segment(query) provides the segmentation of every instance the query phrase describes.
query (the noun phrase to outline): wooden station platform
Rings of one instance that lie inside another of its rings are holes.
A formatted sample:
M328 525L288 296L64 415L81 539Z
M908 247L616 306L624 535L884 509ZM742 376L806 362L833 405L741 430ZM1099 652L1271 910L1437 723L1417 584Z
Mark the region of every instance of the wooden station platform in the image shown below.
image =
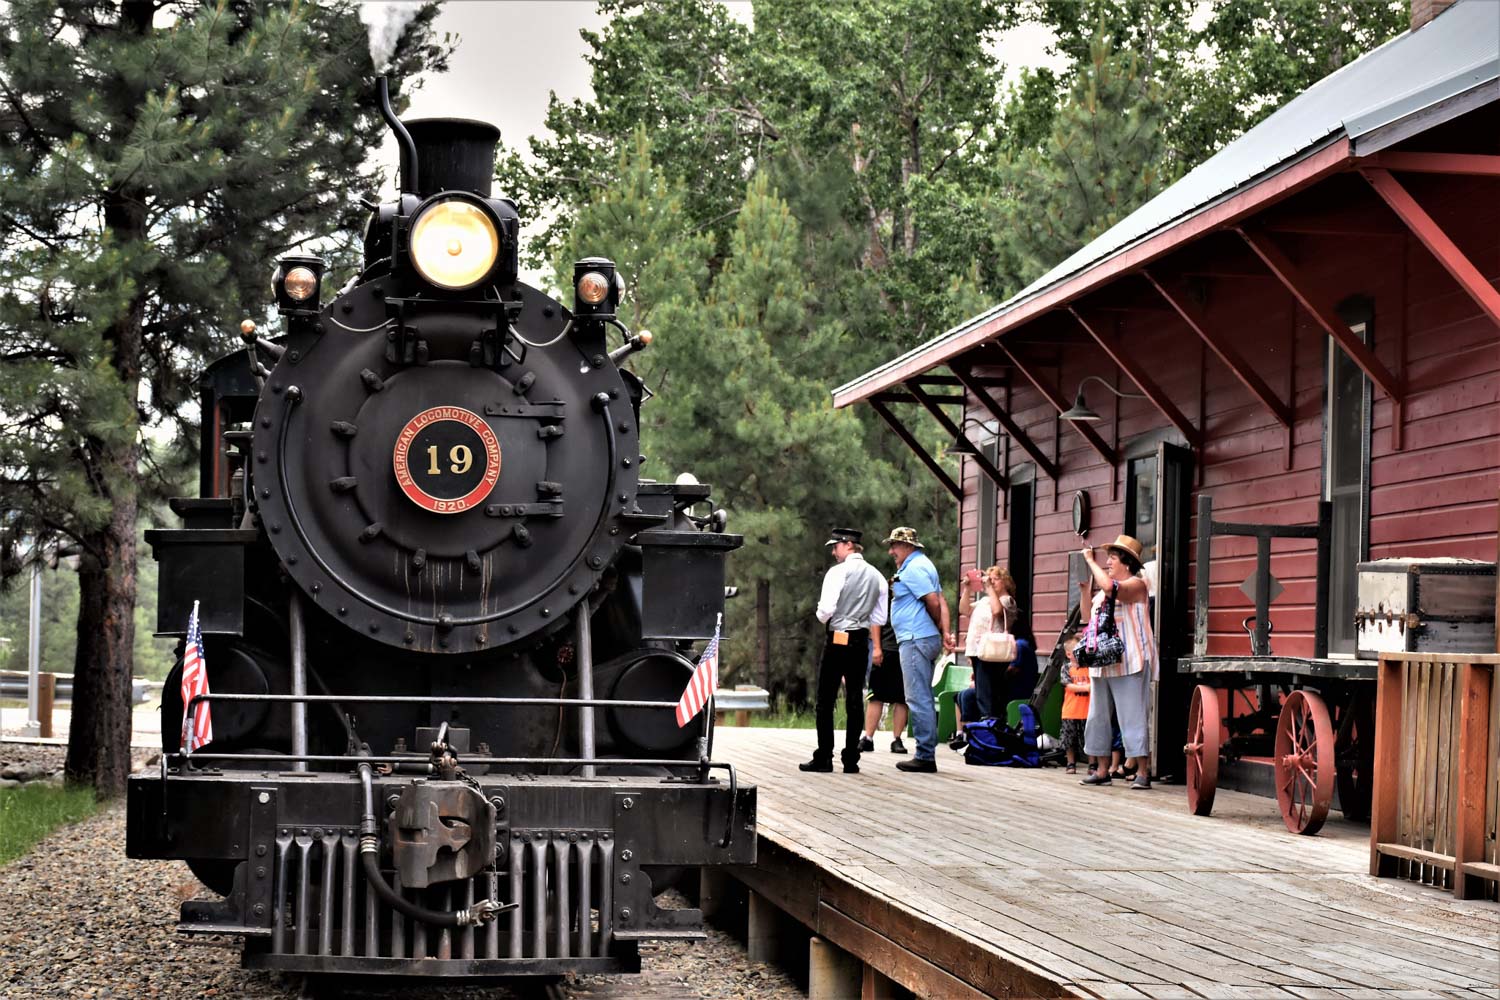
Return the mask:
M801 773L796 767L815 746L812 730L717 729L715 757L736 763L742 780L759 785L759 864L734 876L823 939L923 997L1046 996L1192 998L1500 998L1500 905L1458 901L1436 889L1369 876L1368 827L1332 818L1316 838L1289 834L1271 799L1219 790L1213 817L1191 817L1180 785L1133 792L1121 781L1104 788L1083 787L1059 768L1024 770L965 766L957 754L940 745L937 775L898 772L884 733L858 775Z

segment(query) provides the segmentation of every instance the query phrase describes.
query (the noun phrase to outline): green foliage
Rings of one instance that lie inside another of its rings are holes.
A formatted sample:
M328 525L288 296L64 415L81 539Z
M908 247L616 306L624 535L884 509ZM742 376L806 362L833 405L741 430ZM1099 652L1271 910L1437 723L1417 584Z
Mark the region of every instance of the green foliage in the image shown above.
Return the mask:
M79 582L70 558L43 569L41 670L56 673L73 672L79 607ZM143 545L144 525L137 536L142 555L137 572L138 591L134 615L134 637L133 676L162 681L175 663L175 638L155 638L157 606L157 564ZM0 643L0 670L23 671L28 669L30 570L14 576L0 591L0 639L8 640Z
M1006 291L1013 294L1133 211L1165 186L1159 167L1164 146L1159 124L1164 112L1158 87L1141 72L1140 58L1133 53L1116 53L1106 38L1093 42L1089 60L1082 68L1064 105L1056 112L1046 141L1002 162L1001 173L1004 196L994 206L994 227L1015 285Z
M1067 58L1072 68L1059 79L1059 92L1067 86L1067 78L1089 63L1092 39L1102 35L1113 39L1118 49L1140 55L1142 75L1162 88L1167 113L1162 124L1168 156L1163 162L1169 182L1199 163L1318 80L1404 31L1410 17L1408 0L1214 0L1206 6L1193 0L1003 0L1005 24L1041 23L1055 32L1054 52Z
M70 777L94 782L103 796L123 791L128 753L127 677L135 657L136 523L140 506L181 489L195 437L195 380L206 358L232 350L239 318L265 316L265 278L276 255L312 245L343 259L363 212L351 196L379 181L364 159L385 131L367 81L373 68L354 0L282 4L160 2L78 3L14 0L0 7L0 488L0 578L18 574L36 541L77 552L79 585L74 712L67 767ZM427 6L409 23L393 64L398 79L443 66L448 48L431 37L435 7Z
M674 165L672 175L682 181L687 216L710 232L722 234L743 189L745 164L773 135L756 109L744 99L740 70L748 47L748 31L715 0L599 0L598 11L608 22L603 33L581 32L591 51L586 59L592 69L593 100L565 103L552 96L545 121L553 136L530 140L531 161L513 150L503 155L498 174L509 179L508 193L517 199L524 217L537 218L556 213L553 221L530 247L532 264L555 259L580 207L595 201L615 180L611 168L637 128L648 130L660 157Z
M32 782L18 788L0 789L0 866L25 856L33 846L61 826L78 822L89 817L97 810L98 803L91 789L74 786L62 787Z

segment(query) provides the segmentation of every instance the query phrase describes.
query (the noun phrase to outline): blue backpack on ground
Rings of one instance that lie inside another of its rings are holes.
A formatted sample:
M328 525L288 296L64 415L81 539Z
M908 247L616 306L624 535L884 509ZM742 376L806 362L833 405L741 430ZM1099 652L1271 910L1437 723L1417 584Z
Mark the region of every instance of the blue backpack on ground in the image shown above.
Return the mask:
M1031 705L1020 705L1020 726L1012 727L997 719L987 719L965 725L964 734L967 740L964 757L966 764L988 766L1039 767L1041 762L1038 750L1036 718Z

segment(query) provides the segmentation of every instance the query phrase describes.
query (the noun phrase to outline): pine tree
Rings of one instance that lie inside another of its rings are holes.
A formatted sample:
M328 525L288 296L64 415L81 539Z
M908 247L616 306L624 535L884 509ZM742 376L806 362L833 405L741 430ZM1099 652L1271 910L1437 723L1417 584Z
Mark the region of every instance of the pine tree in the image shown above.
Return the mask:
M265 278L275 255L354 226L361 212L351 196L377 183L363 159L383 132L367 82L372 67L354 2L282 5L165 3L155 0L58 4L35 0L13 0L0 9L0 336L0 509L5 573L15 573L22 535L77 547L80 601L67 775L107 796L123 791L128 772L138 513L155 495L173 487L171 434L192 441L194 377L206 355L233 347L228 332L245 313L262 314ZM400 77L443 66L447 50L431 41L432 8L409 24L393 71Z
M1092 45L1089 62L1076 80L1068 101L1056 112L1048 138L1040 148L1026 149L1001 165L1002 195L993 208L993 227L998 234L1013 284L1006 292L1013 294L1132 212L1166 185L1159 166L1165 148L1160 127L1163 111L1159 89L1142 75L1140 58L1134 52L1116 52L1107 37L1098 37Z
M776 625L767 629L769 614L758 614L756 644L761 684L776 684L769 667L773 661L797 668L809 647L819 580L827 562L823 541L834 523L863 523L895 506L896 470L866 455L861 425L852 412L832 409L826 382L844 342L842 327L819 313L817 297L807 279L801 231L786 202L771 189L767 177L758 175L749 185L730 240L730 253L696 315L683 313L686 329L663 331L673 367L670 387L651 404L662 408L662 431L645 443L673 470L689 470L714 486L715 497L731 514L731 529L746 535L747 545L733 556L734 577L755 582L757 611L776 610ZM751 608L731 607L731 624L738 635Z

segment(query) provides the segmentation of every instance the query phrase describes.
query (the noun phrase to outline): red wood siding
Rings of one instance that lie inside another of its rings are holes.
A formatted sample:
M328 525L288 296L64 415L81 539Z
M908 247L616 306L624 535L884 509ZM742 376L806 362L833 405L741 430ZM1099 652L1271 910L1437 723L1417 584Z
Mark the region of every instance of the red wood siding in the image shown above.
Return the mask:
M1335 301L1359 294L1372 299L1374 354L1407 385L1399 451L1395 446L1392 401L1373 389L1369 557L1442 556L1494 559L1500 482L1500 332L1417 241L1401 237L1277 236L1309 281ZM1195 490L1212 494L1216 518L1269 523L1311 523L1321 494L1326 336L1271 277L1213 278L1202 309L1211 327L1230 337L1252 367L1295 410L1289 451L1287 431L1173 313L1127 312L1119 334L1181 410L1205 431ZM1039 473L1035 516L1034 624L1044 652L1066 616L1068 554L1080 545L1071 528L1070 499L1077 489L1088 489L1093 505L1091 543L1110 541L1123 523L1125 461L1112 470L1018 372L1011 393L1013 416L1043 451L1060 454L1061 475L1055 484ZM1500 283L1500 190L1487 178L1411 177L1410 188L1492 283ZM1272 606L1277 653L1311 656L1315 600L1313 548L1310 542L1284 541L1273 546L1272 570L1287 590ZM1252 605L1237 588L1254 566L1254 541L1226 537L1214 542L1210 622L1211 653L1249 653L1249 640L1239 625ZM1115 400L1091 385L1088 401L1105 418L1093 426L1116 448L1170 425L1147 400ZM1093 373L1134 392L1092 342L1068 340L1061 367L1034 366L1070 400L1081 378ZM977 565L978 469L965 461L960 529L962 568ZM1356 197L1345 180L1337 188L1312 190L1297 199L1304 210L1316 212L1320 200ZM997 550L1003 560L1010 526L1003 515L997 518ZM1206 248L1190 246L1174 264L1185 265ZM1012 466L1025 460L1024 452L1010 447ZM979 420L988 416L975 404L969 410ZM1371 202L1372 217L1386 209Z

